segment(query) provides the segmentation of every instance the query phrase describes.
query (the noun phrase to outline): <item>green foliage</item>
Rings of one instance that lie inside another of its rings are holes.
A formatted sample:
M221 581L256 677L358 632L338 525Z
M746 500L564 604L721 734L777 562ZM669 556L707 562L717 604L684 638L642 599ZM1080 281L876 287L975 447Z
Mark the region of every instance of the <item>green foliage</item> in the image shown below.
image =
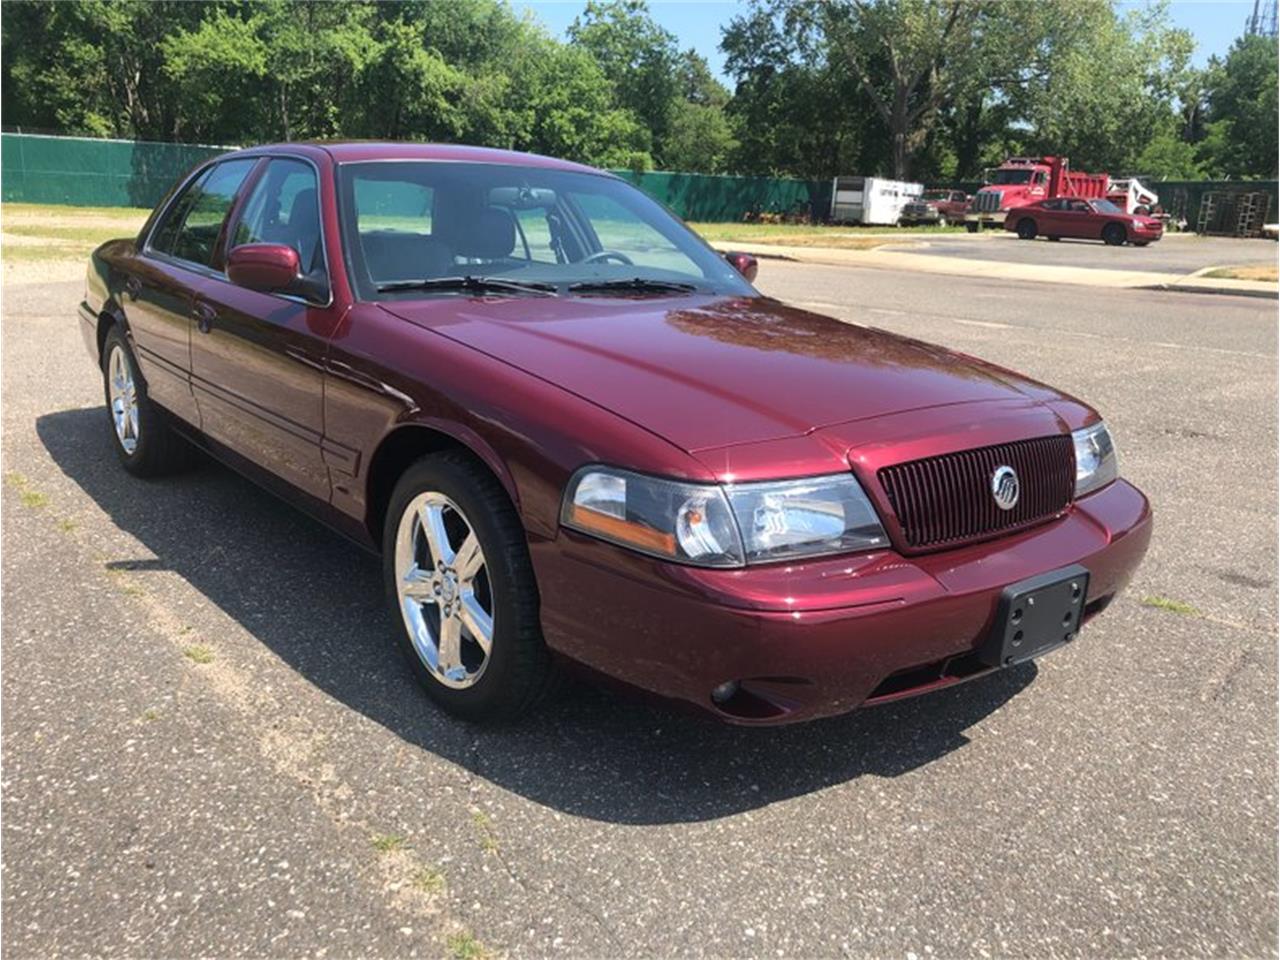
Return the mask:
M590 0L562 43L500 0L345 0L317 3L300 0L33 0L6 5L0 28L0 106L9 127L89 136L232 144L339 137L456 141L550 153L595 165L820 178L850 172L938 179L973 179L1011 153L1067 154L1076 168L1172 177L1275 177L1277 173L1277 50L1275 40L1246 36L1205 70L1191 69L1193 39L1170 25L1163 1L1138 8L1112 0L753 0L722 29L731 93L712 75L705 60L654 21L644 0Z
M1278 103L1277 92L1280 82L1277 65L1277 40L1260 36L1245 36L1235 41L1224 61L1213 60L1207 73L1208 134L1201 151L1205 164L1214 176L1275 178L1277 174Z

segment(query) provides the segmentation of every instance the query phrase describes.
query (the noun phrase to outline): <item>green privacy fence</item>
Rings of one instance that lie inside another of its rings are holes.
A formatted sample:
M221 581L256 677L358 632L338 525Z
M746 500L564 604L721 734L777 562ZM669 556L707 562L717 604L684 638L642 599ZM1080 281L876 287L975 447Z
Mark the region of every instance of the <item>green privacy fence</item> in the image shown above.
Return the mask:
M92 139L2 132L0 136L0 193L5 201L97 206L153 206L182 174L201 161L233 148L201 145ZM617 174L633 183L689 221L739 222L751 212L806 213L821 221L830 209L832 181L618 170ZM1194 229L1202 196L1209 191L1266 192L1271 196L1270 222L1276 219L1277 189L1276 181L1162 181L1140 178L1159 194L1165 210L1185 216ZM953 184L973 192L979 183Z
M616 169L616 174L630 181L656 199L664 203L686 220L709 222L741 221L750 212L792 213L801 212L819 219L824 218L830 208L832 182L762 177L747 177L665 172L635 172Z
M180 175L204 159L226 151L224 147L153 142L108 140L5 133L0 134L0 193L4 201L99 206L153 207Z
M0 189L4 201L97 206L153 206L182 174L198 163L232 148L139 141L125 141L6 133L0 134ZM736 177L675 173L637 173L622 170L616 171L688 220L736 221L752 210L786 212L802 208L820 215L829 207L830 183L759 177Z

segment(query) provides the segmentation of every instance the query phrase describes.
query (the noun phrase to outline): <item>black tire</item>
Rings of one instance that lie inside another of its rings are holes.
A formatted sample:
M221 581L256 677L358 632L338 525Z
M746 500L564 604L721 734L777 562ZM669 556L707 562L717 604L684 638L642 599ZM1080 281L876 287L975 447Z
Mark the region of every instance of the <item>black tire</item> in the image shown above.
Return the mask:
M383 531L383 564L385 588L396 624L397 641L416 678L433 701L452 714L470 722L497 722L514 720L540 703L553 688L557 673L540 631L539 597L523 526L504 490L486 468L466 454L449 452L420 458L404 472L391 495ZM460 689L446 685L423 661L413 644L400 605L396 566L396 539L402 517L414 499L425 493L441 493L453 503L475 535L484 554L485 589L492 611L492 642L483 670L470 686Z
M1046 239L1051 242L1058 242L1062 239L1057 236L1050 236Z
M1150 241L1136 241L1132 243L1136 247L1144 247L1148 246Z
M1030 218L1022 218L1017 225L1017 236L1023 240L1034 240L1037 234L1037 230L1036 223Z
M1114 246L1121 246L1125 244L1127 237L1126 232L1124 227L1117 223L1111 223L1106 225L1102 232L1102 239L1107 245Z
M980 224L976 222L966 221L965 225L967 232L972 234L978 232L980 228Z
M114 450L126 471L138 477L153 478L177 473L190 468L198 458L195 448L172 428L165 414L149 399L145 382L141 378L135 357L121 327L116 323L108 332L104 342L101 361L107 420ZM127 370L137 417L137 425L132 437L122 438L116 426L112 395L111 368L113 356L118 352ZM131 450L125 445L130 438L133 445Z

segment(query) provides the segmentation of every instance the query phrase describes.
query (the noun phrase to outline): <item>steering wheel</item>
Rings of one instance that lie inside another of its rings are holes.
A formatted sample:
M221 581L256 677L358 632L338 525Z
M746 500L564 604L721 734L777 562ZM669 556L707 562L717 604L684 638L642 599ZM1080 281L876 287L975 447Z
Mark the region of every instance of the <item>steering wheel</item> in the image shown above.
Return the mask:
M634 265L634 262L625 254L617 251L605 249L597 252L586 257L580 262L584 264L598 263L602 263L611 259L619 262L625 265Z

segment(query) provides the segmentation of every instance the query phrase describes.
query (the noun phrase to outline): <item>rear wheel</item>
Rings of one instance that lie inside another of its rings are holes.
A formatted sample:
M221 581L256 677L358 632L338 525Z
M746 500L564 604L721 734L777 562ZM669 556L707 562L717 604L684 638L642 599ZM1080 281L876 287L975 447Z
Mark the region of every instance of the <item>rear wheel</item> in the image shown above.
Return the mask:
M195 458L195 449L173 430L163 414L149 398L146 387L139 374L135 358L120 325L114 325L108 333L103 346L102 363L105 397L115 451L125 469L138 477L156 477L178 472L191 466Z
M1062 239L1057 236L1051 236L1046 238L1051 242L1058 242Z
M1122 225L1115 223L1110 223L1102 230L1102 238L1107 245L1116 246L1123 245L1126 241L1126 231Z
M477 722L513 719L533 707L551 687L553 668L540 632L537 589L521 522L502 488L484 468L462 454L446 453L421 459L404 472L392 495L383 532L384 577L390 602L398 613L398 641L417 679L433 700L455 716Z
M1029 218L1024 218L1017 223L1017 234L1020 239L1025 240L1034 240L1037 234L1037 228L1035 222Z

